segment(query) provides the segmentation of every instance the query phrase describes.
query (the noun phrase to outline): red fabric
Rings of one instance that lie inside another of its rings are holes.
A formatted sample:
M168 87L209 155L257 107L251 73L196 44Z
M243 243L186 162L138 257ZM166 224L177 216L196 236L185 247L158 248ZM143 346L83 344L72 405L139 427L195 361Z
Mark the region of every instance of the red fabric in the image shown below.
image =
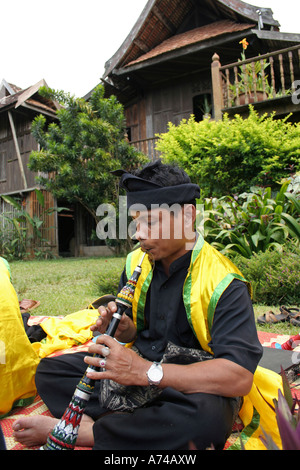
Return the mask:
M5 438L6 444L8 450L29 450L28 448L15 441L13 437L12 425L14 421L22 416L37 415L52 416L47 407L39 396L37 396L32 404L24 408L15 409L6 417L0 420L0 424ZM258 338L263 346L270 347L273 342L278 342L282 344L290 339L288 336L282 335L277 335L273 333L258 332ZM84 345L79 346L75 346L71 349L58 351L52 354L52 356L56 356L72 352L87 350L90 343L90 341ZM226 444L224 449L228 449L237 438L237 430L241 429L241 424L238 419L233 428L233 432ZM37 324L49 317L30 317L30 324ZM292 393L300 398L300 390L297 388L293 388ZM88 450L88 448L76 447L76 450ZM31 446L30 450L38 449L38 447L32 448Z

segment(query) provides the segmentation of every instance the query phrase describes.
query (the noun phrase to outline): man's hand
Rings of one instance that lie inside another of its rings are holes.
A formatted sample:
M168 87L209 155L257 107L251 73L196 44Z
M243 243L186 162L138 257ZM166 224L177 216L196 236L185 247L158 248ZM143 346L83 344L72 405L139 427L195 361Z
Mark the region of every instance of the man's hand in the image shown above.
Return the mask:
M186 394L195 393L207 393L224 396L232 397L248 395L253 382L253 374L247 370L227 359L218 358L210 360L186 365L170 364L162 364L164 375L162 380L159 385L160 388L171 387ZM92 354L98 354L105 357L105 370L100 372L87 372L88 377L95 380L107 379L111 379L120 384L125 385L148 385L147 372L152 363L136 354L133 350L122 345L112 338L106 335L102 335L97 338L97 343L90 346L89 351ZM102 368L99 358L85 356L85 363ZM106 348L109 348L109 354Z
M99 315L100 315L96 322L96 324L91 327L91 331L98 331L102 334L105 333L109 325L113 315L117 310L117 304L114 302L109 302L106 307L101 305L98 309ZM132 320L124 313L123 314L116 331L115 336L119 341L124 342L131 342L135 337L136 333L136 329L134 325Z
M89 353L99 355L105 357L105 370L98 372L87 372L88 377L94 380L107 379L111 379L120 384L125 385L148 385L148 381L146 373L152 363L142 358L131 349L120 344L110 336L102 335L97 338L96 344L92 344L89 348ZM86 356L84 360L87 364L100 367L100 359L91 356Z

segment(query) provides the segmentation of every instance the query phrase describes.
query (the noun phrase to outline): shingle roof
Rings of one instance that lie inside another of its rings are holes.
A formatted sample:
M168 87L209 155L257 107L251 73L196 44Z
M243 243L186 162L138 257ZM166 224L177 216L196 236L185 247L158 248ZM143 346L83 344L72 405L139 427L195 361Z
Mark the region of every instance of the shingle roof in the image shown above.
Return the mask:
M216 22L200 27L196 28L181 34L176 35L164 41L150 51L144 54L137 59L125 65L130 66L138 63L181 48L207 40L214 37L239 31L247 30L254 27L254 24L242 23L237 23L227 20L224 20Z
M34 85L25 89L21 89L15 85L9 84L14 93L13 94L9 94L1 98L0 99L0 111L8 107L14 107L16 108L25 103L44 110L48 112L54 113L57 108L58 110L58 104L50 100L41 97L38 93L39 88L44 85L47 86L46 81L42 80Z
M19 96L25 91L17 87L15 87L16 91L18 89L13 95L7 95L0 99L0 108L8 106L18 101Z
M137 63L134 61L144 60L145 54L149 54L162 43L167 40L173 38L175 33L180 33L179 29L192 13L196 6L202 9L204 13L208 13L208 18L216 18L211 21L217 21L222 18L237 23L253 23L258 24L258 7L262 12L262 16L264 24L267 29L280 27L278 21L274 20L271 8L262 8L251 5L241 0L148 0L148 1L137 21L124 41L116 52L105 64L105 71L103 75L103 80L111 76L113 70L125 68L130 63Z

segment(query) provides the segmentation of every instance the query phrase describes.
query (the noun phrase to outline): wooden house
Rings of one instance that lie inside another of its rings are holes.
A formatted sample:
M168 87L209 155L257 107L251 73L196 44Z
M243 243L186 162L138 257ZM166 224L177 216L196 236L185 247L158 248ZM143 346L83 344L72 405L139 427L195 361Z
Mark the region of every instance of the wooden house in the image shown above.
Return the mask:
M175 124L194 113L196 120L201 120L207 111L215 119L220 119L224 110L224 85L221 78L217 78L217 85L220 89L214 98L211 69L213 55L218 77L221 65L236 63L241 56L242 48L240 41L246 37L249 44L246 58L290 48L300 43L300 34L292 34L280 32L280 24L273 16L271 9L256 7L239 0L149 0L124 42L112 57L107 61L102 79L107 95L114 94L125 107L128 139L151 158L156 158L154 147L156 134L166 132L170 121ZM219 94L219 101L215 101Z
M40 114L44 115L49 123L56 120L56 111L59 105L42 97L38 92L41 86L48 86L44 80L24 90L3 80L0 85L0 195L10 196L19 201L30 216L43 220L42 230L42 240L33 237L32 227L28 226L30 245L28 249L32 254L36 251L45 251L55 255L72 256L107 255L111 254L110 250L91 238L92 230L94 226L90 216L77 204L71 204L65 201L57 201L50 192L44 190L37 185L36 178L37 174L29 170L28 166L29 156L32 151L38 149L38 144L32 135L31 128L33 119ZM12 220L15 216L15 209L0 197L0 214L8 215ZM7 235L10 225L4 217L0 217L0 241L3 233ZM44 194L44 207L39 203L35 189L39 189ZM50 216L46 213L48 208L67 207L66 211L53 212Z
M35 189L39 189L35 179L36 174L28 169L29 156L32 150L38 150L38 145L31 132L31 124L35 116L42 113L50 122L56 119L55 112L58 105L41 97L37 91L47 83L43 80L24 90L3 80L0 85L0 195L10 196L19 201L31 217L35 216L43 220L43 239L48 240L47 248L54 253L58 253L57 233L56 229L57 221L55 213L46 217L45 210L56 206L56 202L49 192L44 191L44 208L39 203ZM14 208L0 197L0 214L8 214L12 219L14 216ZM1 232L9 230L9 225L1 217ZM42 248L40 242L37 246L37 240L33 240L30 248L32 251L34 244L36 249ZM28 226L29 231L33 228Z

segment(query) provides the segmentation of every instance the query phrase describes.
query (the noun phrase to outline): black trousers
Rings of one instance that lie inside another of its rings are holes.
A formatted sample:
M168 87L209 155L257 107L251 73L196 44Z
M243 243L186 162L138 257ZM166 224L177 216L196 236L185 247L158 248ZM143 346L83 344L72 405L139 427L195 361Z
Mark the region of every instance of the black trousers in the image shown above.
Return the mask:
M239 408L239 399L223 397L204 393L190 394L184 394L171 388L166 388L150 405L136 409L132 412L122 412L108 413L107 409L101 407L99 400L99 381L97 385L84 413L94 418L95 423L93 427L95 444L93 450L181 450L188 449L191 442L199 451L212 446L217 450L222 450L230 433ZM70 401L78 383L85 371L87 366L82 359L87 353L75 353L41 360L37 370L36 379L37 390L53 415L58 418L62 416Z
M6 450L6 445L5 440L1 426L0 424L0 450Z

